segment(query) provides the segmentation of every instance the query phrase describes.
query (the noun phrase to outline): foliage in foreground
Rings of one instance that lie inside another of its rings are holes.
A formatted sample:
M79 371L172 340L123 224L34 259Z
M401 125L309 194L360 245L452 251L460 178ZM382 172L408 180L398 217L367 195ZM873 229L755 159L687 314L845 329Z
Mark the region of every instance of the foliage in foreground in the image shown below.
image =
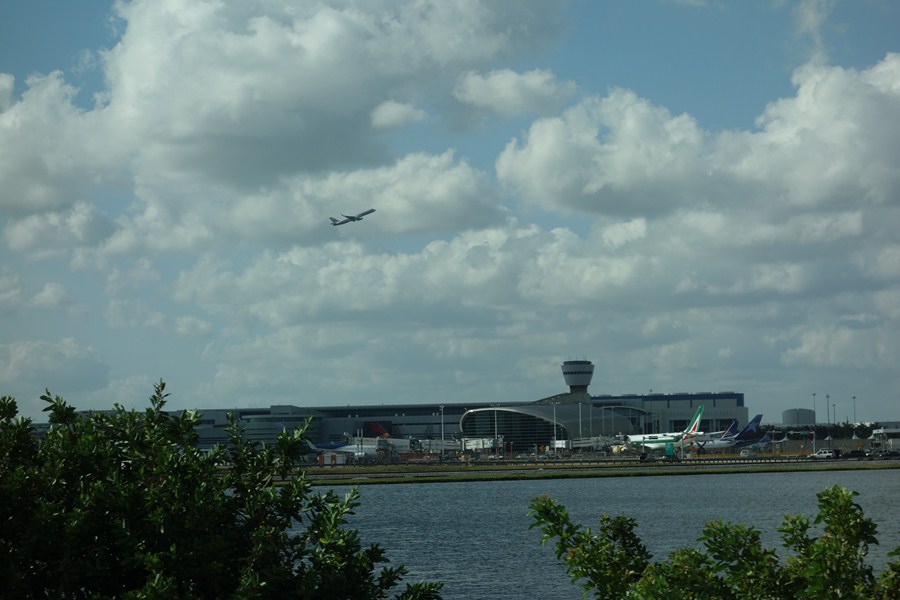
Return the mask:
M366 599L385 598L401 581L406 568L377 565L389 562L379 545L362 548L357 532L343 527L359 501L356 489L341 499L332 493L314 494L305 476L291 477L304 452L303 431L281 435L274 446L259 448L245 441L234 420L229 426L230 444L206 454L197 451L195 429L200 415L189 411L177 417L165 413L165 384L158 383L146 412L125 411L120 405L108 414L80 415L59 397L43 396L52 428L41 441L34 436L31 421L17 417L17 405L11 397L0 398L0 598L303 598ZM408 583L397 599L439 599L440 583ZM285 485L273 485L275 479L286 479Z
M750 526L716 521L708 523L699 539L702 548L680 548L661 563L650 563L651 555L635 533L636 520L623 516L600 516L599 534L572 524L565 508L550 497L535 498L531 503L532 527L543 531L542 544L556 539L556 559L564 564L571 579L581 584L586 598L592 591L597 599L633 598L638 599L682 598L725 599L825 599L830 598L879 599L900 598L900 548L893 550L886 570L878 578L864 560L870 544L877 544L875 523L864 516L861 508L853 499L858 494L837 485L818 493L819 513L813 523L803 516L787 516L779 530L788 557L780 560L775 550L762 547L759 531ZM815 537L811 534L812 524L821 527L821 535Z

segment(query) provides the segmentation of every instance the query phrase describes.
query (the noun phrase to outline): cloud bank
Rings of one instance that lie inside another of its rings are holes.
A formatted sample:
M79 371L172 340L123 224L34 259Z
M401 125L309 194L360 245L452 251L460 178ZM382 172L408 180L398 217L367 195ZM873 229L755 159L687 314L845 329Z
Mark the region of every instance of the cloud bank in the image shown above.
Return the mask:
M0 384L35 416L34 398L48 386L89 408L143 402L135 387L161 377L171 380L175 406L531 400L560 391L559 361L576 353L598 363L593 393L737 389L775 421L785 407L807 406L811 391L879 400L879 413L900 419L891 390L898 389L900 278L900 55L892 53L861 69L831 65L819 55L793 71L793 95L772 99L749 130L716 130L623 86L593 91L546 68L518 67L563 36L560 7L546 3L413 2L313 3L276 7L266 2L171 2L115 4L121 34L113 46L94 50L105 81L90 109L75 104L76 91L62 71L29 76L18 94L14 77L0 74L0 206L7 263L0 272L0 317L4 322ZM456 146L459 122L479 123L475 137L510 123L522 125L484 162ZM331 229L327 216L378 208L363 222ZM805 20L807 33L819 30L822 22Z

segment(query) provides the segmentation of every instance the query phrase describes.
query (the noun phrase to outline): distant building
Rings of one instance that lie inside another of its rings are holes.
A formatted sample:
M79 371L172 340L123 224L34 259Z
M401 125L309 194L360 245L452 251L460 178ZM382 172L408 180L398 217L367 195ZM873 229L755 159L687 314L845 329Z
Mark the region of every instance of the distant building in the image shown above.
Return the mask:
M248 440L272 443L282 431L290 432L309 423L307 437L312 443L348 442L362 438L387 438L398 441L394 446L405 448L466 447L483 451L504 449L517 453L533 450L534 446L576 448L602 444L619 435L683 430L700 404L705 406L701 428L705 431L721 431L736 419L742 425L749 421L743 394L735 392L659 393L591 396L588 391L594 371L594 364L587 360L572 360L562 363L562 373L570 391L531 402L483 402L321 406L273 405L269 407L202 409L198 432L200 448L227 443L228 414L232 413ZM435 442L431 444L409 444L410 440ZM447 445L436 444L443 439Z
M737 392L659 393L591 396L588 392L594 370L593 362L585 360L564 361L560 368L570 391L531 402L479 402L434 404L350 405L339 407L303 407L292 405L274 405L268 408L203 409L199 432L201 448L226 442L227 413L232 412L250 440L272 442L282 430L291 431L309 421L308 438L315 443L349 441L354 439L384 437L407 440L455 440L458 447L489 451L504 449L517 453L533 450L534 446L575 448L601 443L620 435L684 430L697 406L705 406L701 428L705 431L721 431L736 419L742 425L748 422L748 410L744 405L744 395Z
M748 417L743 394L735 392L712 392L638 395L639 394L591 396L587 391L595 366L587 360L573 360L562 363L562 372L570 391L526 404L478 407L467 410L460 421L463 439L495 439L494 446L514 453L532 451L537 447L574 449L602 445L613 438L638 433L653 433L684 430L698 405L705 405L701 428L705 431L722 431L734 420L746 425Z
M815 427L815 413L812 409L795 408L783 411L782 416L782 425L785 427Z
M248 439L260 442L273 442L281 431L292 431L303 426L309 420L307 437L312 443L346 442L359 438L392 438L426 440L441 440L442 434L446 440L459 439L459 419L469 407L483 404L470 404L465 405L405 404L383 405L349 405L337 407L303 407L292 405L274 405L268 408L204 409L198 429L200 447L205 448L227 441L227 415L232 412Z

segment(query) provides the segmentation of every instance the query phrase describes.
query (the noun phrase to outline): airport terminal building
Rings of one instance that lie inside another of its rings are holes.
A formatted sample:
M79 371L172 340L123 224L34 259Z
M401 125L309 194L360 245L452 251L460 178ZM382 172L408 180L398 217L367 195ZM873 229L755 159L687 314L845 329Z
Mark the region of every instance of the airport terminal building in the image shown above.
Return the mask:
M531 402L481 402L434 404L363 405L335 407L303 407L292 405L275 405L268 408L204 409L199 432L201 448L226 441L227 413L233 413L250 440L271 442L284 430L292 431L309 421L308 437L313 443L348 442L355 440L387 439L395 451L401 452L414 450L436 452L443 450L479 453L507 452L512 454L547 449L579 450L607 445L620 436L642 433L655 433L683 430L699 405L705 406L701 428L705 431L721 431L735 420L743 424L749 420L742 392L657 393L591 396L588 391L594 371L594 364L586 360L573 360L562 363L562 373L570 391Z
M562 372L570 391L525 404L472 408L463 413L459 426L464 441L499 438L507 452L534 451L542 448L554 450L573 450L603 447L630 434L671 432L684 430L698 406L704 405L704 413L700 428L704 431L722 431L735 420L745 424L748 420L748 411L744 404L743 394L735 392L662 393L591 396L587 391L593 375L594 365L588 360L573 360L562 363ZM469 449L478 449L470 444Z

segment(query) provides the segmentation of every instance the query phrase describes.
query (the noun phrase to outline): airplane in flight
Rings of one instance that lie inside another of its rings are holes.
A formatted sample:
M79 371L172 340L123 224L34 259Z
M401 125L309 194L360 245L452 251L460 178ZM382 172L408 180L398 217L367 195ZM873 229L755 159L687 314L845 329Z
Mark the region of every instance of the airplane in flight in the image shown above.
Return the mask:
M331 222L331 225L334 226L342 225L346 223L359 221L363 220L363 217L370 214L375 212L375 208L371 208L356 215L348 215L342 214L341 216L345 219L339 220L333 217L329 217Z
M701 404L697 409L685 430L678 432L650 434L639 434L626 436L626 443L629 447L651 450L665 449L668 444L675 446L680 446L684 444L689 443L692 438L702 433L699 430L700 421L705 407Z
M762 415L758 413L740 432L728 434L731 429L731 426L720 438L708 439L696 439L695 442L697 446L703 450L722 449L754 442L758 433L759 426L761 421ZM732 425L736 430L736 421Z

